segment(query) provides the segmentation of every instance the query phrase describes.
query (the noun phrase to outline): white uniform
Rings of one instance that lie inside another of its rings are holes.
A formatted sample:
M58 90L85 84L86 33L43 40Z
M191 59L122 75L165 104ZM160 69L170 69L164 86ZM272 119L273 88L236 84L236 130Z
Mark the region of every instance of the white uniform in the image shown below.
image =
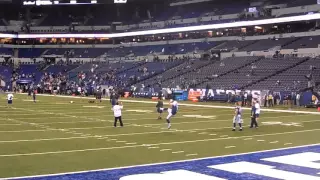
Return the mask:
M256 110L255 111L256 117L259 117L261 111L260 104L256 102L255 104L255 108Z
M8 104L12 104L13 100L13 96L14 98L13 94L9 93L7 96Z
M168 108L168 114L167 119L169 119L177 113L178 109L178 105L177 101L172 101L174 102L170 103L170 106L172 107Z
M122 116L122 112L123 106L117 105L116 105L111 109L114 111L114 116L117 117L121 117Z
M242 108L239 106L238 105L235 109L235 113L236 113L233 119L233 123L243 123L242 116Z

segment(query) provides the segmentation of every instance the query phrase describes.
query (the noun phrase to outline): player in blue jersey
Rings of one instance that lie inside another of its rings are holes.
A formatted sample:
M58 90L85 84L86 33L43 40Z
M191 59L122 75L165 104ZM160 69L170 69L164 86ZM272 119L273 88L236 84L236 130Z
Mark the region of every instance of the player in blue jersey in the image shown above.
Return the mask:
M258 128L257 118L259 118L260 112L260 105L257 105L258 102L254 101L253 101L252 105L251 114L251 123L250 128L254 128L252 127Z
M177 101L170 100L170 108L168 108L168 115L166 119L168 124L168 129L172 128L171 127L170 117L171 119L171 117L177 114L178 110L178 105Z
M235 131L236 129L236 124L240 125L239 126L239 130L241 131L243 130L242 127L243 120L242 119L242 108L240 104L242 103L239 100L237 103L236 101L235 114L235 115L233 119L233 127L232 131Z

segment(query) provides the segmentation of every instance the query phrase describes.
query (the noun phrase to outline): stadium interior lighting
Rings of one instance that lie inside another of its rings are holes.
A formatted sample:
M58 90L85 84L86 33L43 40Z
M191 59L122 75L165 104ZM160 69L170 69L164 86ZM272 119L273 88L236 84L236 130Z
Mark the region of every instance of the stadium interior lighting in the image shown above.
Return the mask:
M259 20L249 21L243 21L228 23L216 24L206 25L194 26L174 28L158 29L154 30L140 31L120 33L108 34L20 34L16 35L10 34L9 37L16 38L22 38L20 39L29 38L111 38L124 37L133 36L150 35L168 33L173 33L193 31L208 30L226 28L253 26L271 24L285 23L290 22L303 21L320 19L320 13L315 13L317 14L312 14L296 16L277 18ZM7 37L3 33L1 37Z

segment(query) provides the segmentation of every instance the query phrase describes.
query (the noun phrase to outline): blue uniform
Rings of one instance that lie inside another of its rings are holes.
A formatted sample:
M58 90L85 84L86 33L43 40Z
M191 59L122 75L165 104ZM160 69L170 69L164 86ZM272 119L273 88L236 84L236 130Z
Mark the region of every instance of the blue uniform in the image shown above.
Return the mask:
M175 101L171 103L171 108L168 109L168 115L166 119L167 119L168 127L169 130L171 127L170 118L175 115L177 114L178 110L178 103Z
M172 115L176 115L178 110L178 105L172 105Z

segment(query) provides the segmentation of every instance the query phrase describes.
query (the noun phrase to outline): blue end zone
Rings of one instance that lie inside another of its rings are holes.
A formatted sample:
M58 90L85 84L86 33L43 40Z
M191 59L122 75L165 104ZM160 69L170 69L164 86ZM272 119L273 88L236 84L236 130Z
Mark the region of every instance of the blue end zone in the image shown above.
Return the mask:
M320 180L320 176L316 173L320 173L320 144L300 147L283 149L244 154L194 160L176 162L159 164L130 167L113 169L109 169L66 174L19 178L19 179L30 180L115 180L161 180L170 180L179 179L183 180L187 179L204 180L215 180L222 179L241 180L292 179L292 177L305 180ZM286 158L289 163L278 162L284 158L278 158L289 155L299 155L303 159L295 158ZM276 159L275 161L269 160L261 160L266 158L271 158ZM245 169L251 172L241 172ZM150 175L140 175L143 174L149 174L154 173ZM297 161L299 165L294 165ZM282 176L287 178L278 178ZM244 167L241 163L246 165Z

